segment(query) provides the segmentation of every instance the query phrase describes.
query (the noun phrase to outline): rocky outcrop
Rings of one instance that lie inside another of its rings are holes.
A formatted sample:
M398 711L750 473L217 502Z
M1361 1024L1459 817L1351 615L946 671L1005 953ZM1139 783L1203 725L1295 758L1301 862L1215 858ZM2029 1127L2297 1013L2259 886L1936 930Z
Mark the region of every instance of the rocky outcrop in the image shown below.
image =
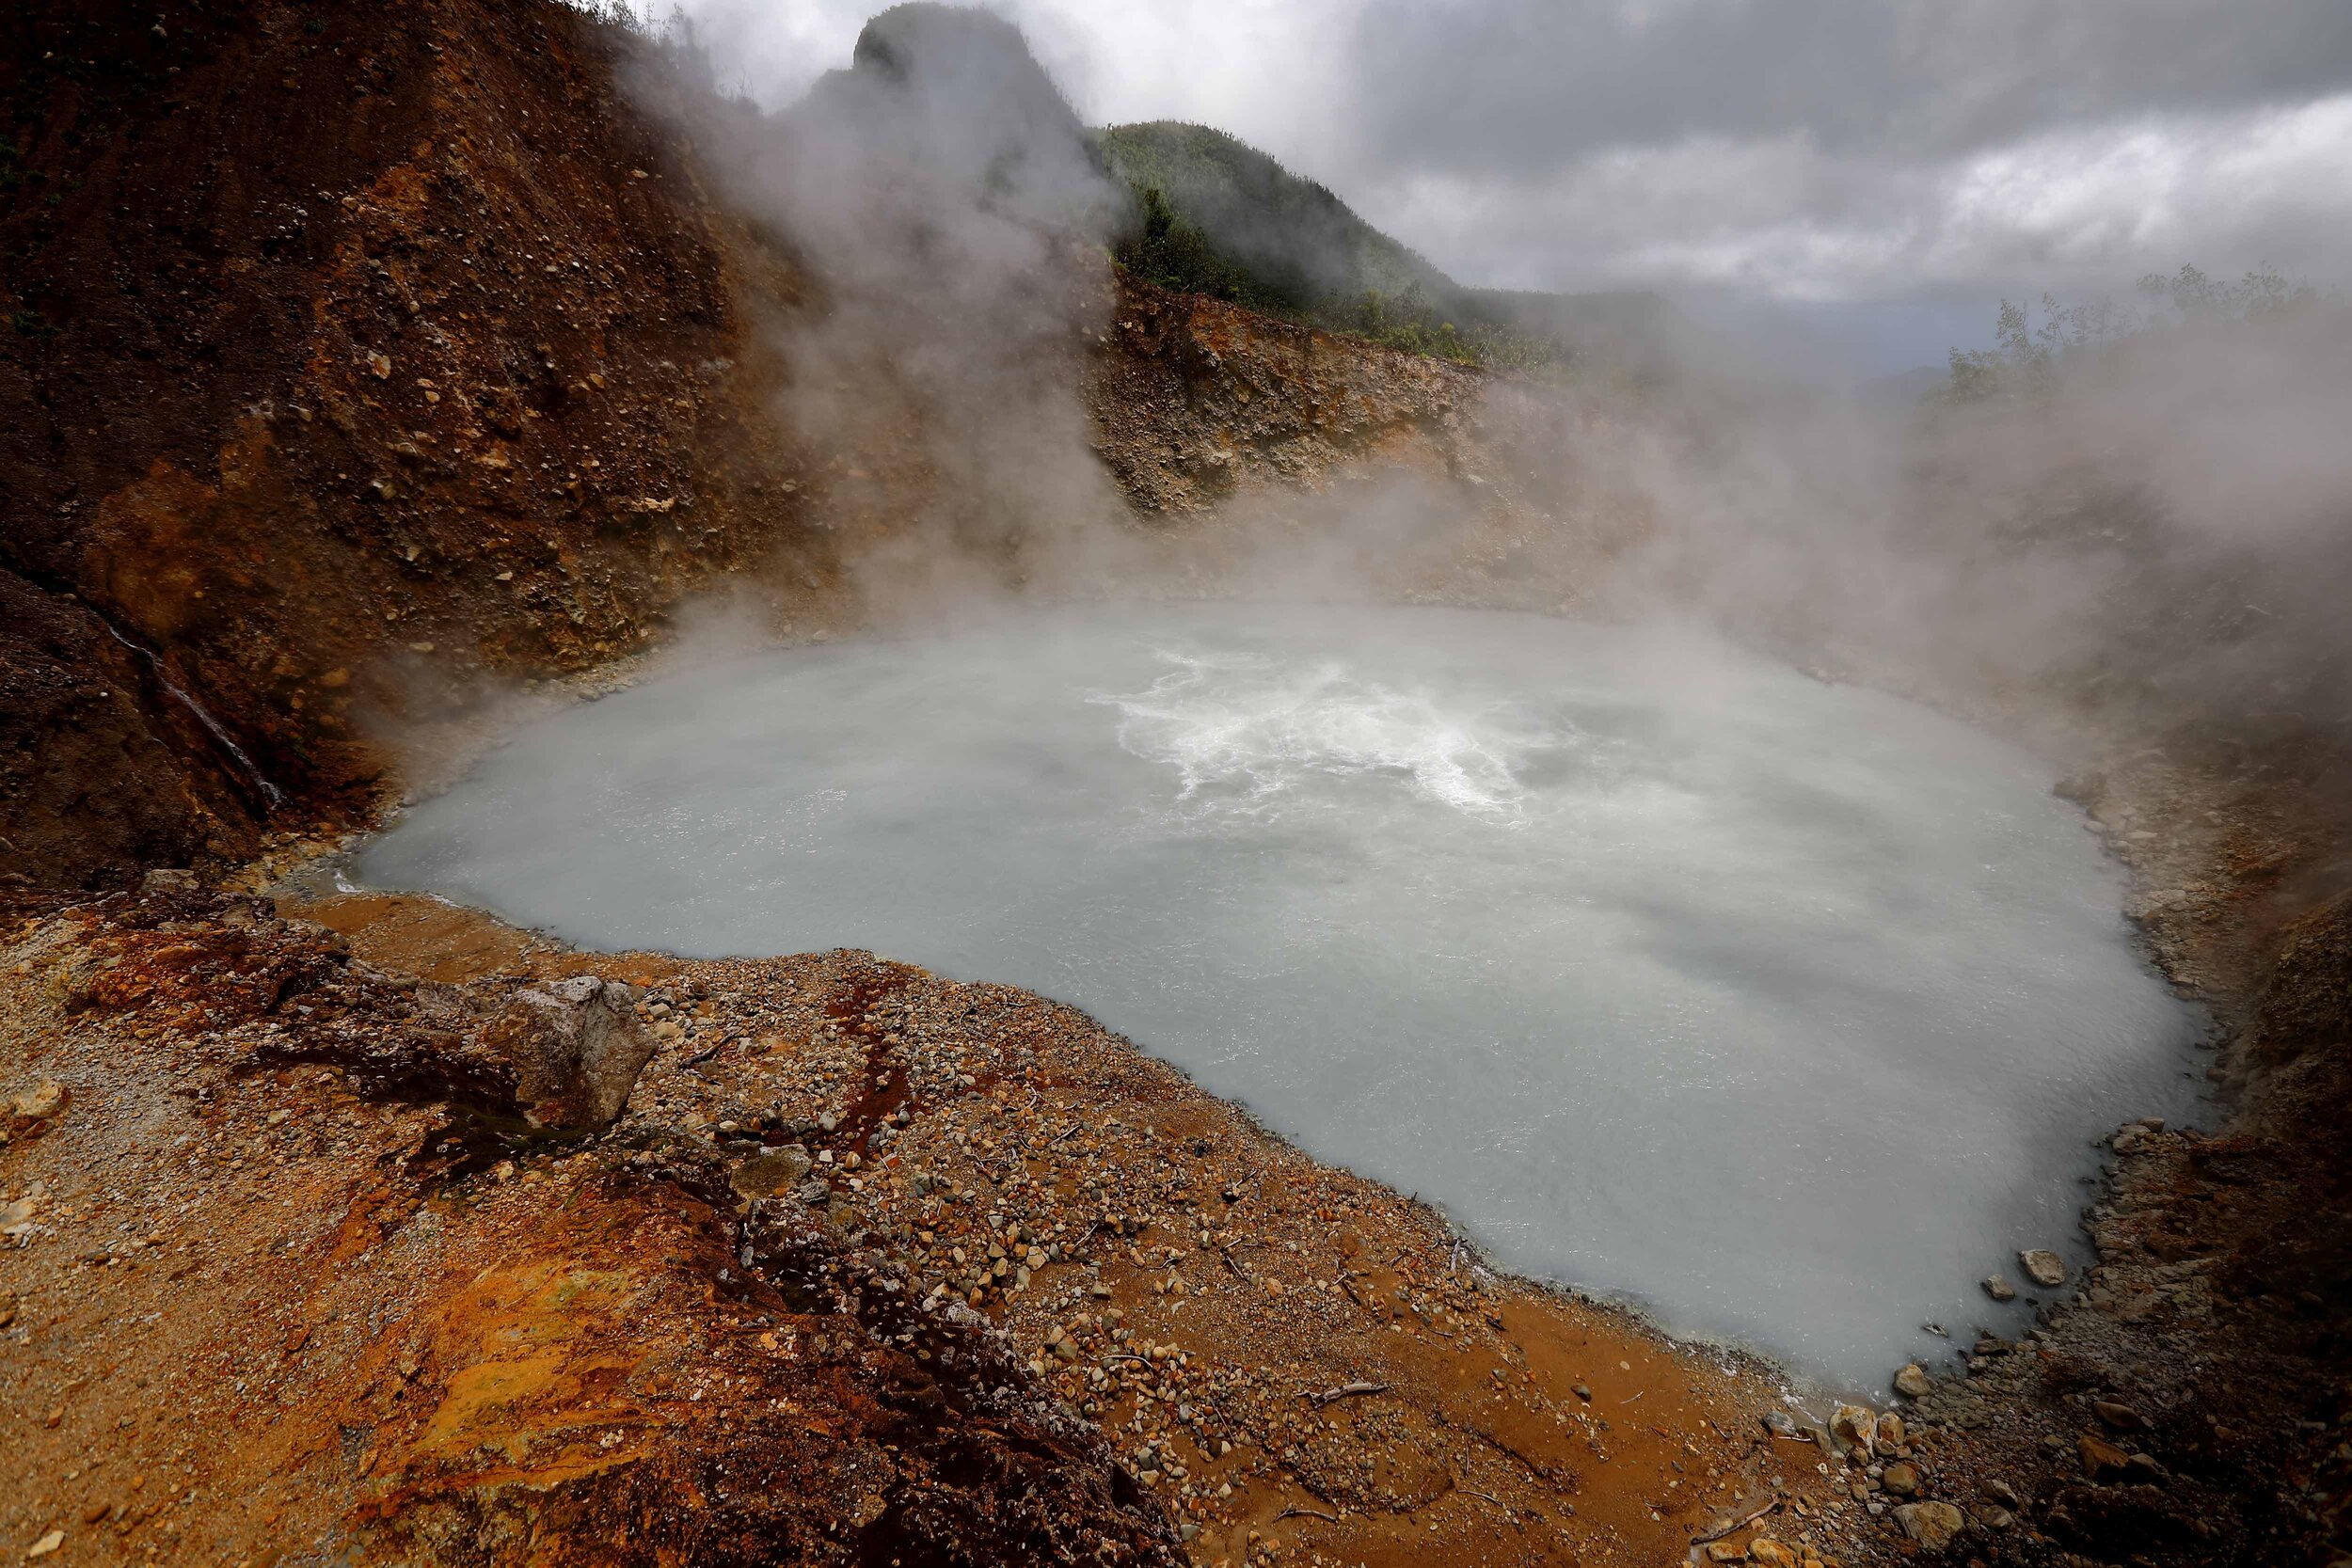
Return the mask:
M1121 277L1115 304L1111 343L1096 363L1089 388L1100 453L1131 501L1142 513L1181 515L1207 509L1251 486L1312 487L1352 464L1413 467L1441 476L1461 474L1469 450L1486 439L1475 427L1491 377L1470 368L1280 321L1199 295L1176 295Z
M484 1030L484 1045L514 1069L516 1108L534 1128L600 1128L619 1117L638 1075L657 1049L653 1034L639 1022L630 987L584 974L516 990L512 1001Z

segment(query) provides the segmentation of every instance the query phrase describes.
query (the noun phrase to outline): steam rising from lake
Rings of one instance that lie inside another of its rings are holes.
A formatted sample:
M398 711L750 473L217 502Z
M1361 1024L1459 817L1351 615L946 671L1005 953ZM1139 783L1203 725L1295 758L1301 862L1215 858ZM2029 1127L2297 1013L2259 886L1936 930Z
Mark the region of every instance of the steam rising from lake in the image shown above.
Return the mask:
M432 890L590 944L718 956L859 945L961 978L1015 982L1081 1006L1324 1157L1438 1202L1514 1268L1644 1300L1671 1329L1746 1339L1825 1379L1876 1388L1900 1361L1949 1350L1918 1325L2023 1327L1974 1288L2024 1245L2074 1249L2093 1137L2130 1115L2180 1114L2190 1018L2137 959L2119 911L2122 881L2035 757L1896 697L1819 683L1688 632L1605 628L1487 612L1257 607L1066 610L954 637L769 654L670 678L542 721L369 847L359 871L372 885Z

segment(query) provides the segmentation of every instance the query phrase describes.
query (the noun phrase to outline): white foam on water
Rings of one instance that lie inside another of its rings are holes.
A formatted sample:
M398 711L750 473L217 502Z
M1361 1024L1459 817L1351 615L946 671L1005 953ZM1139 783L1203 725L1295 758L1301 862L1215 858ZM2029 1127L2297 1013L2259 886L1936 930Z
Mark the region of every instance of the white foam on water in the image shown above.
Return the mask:
M1140 693L1091 693L1089 700L1115 706L1121 715L1118 739L1130 752L1172 766L1181 781L1179 800L1222 810L1256 810L1278 800L1312 799L1302 787L1313 780L1380 774L1399 779L1424 798L1474 816L1512 824L1523 820L1514 765L1519 739L1490 715L1454 715L1422 693L1405 692L1361 678L1337 660L1296 662L1263 656L1202 654L1161 648L1154 655L1171 669Z
M2077 1223L2098 1135L2128 1116L2186 1112L2193 1019L2142 965L2119 912L2123 880L2034 756L1890 695L1820 684L1695 634L1448 610L1233 608L1072 610L935 641L837 645L739 660L622 693L535 725L365 850L360 879L469 900L586 943L713 956L863 946L959 977L1020 983L1084 1008L1327 1158L1438 1201L1513 1268L1642 1300L1673 1330L1750 1342L1830 1384L1875 1389L1900 1361L1951 1352L1919 1324L2020 1330L2026 1307L1996 1307L1974 1285L2028 1245L2084 1252Z

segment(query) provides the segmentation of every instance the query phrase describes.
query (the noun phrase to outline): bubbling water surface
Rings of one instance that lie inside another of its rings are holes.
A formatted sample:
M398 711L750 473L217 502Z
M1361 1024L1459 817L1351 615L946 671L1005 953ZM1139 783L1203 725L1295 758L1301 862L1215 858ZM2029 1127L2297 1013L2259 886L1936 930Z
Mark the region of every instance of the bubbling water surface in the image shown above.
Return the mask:
M1694 633L1428 609L1131 608L1057 611L972 633L767 654L661 680L537 723L368 847L358 870L371 885L430 890L592 944L716 956L860 945L961 978L1013 982L1074 1004L1253 1110L1311 1150L1438 1202L1513 1268L1641 1300L1673 1331L1745 1340L1833 1385L1876 1388L1900 1361L1950 1350L1920 1325L2021 1327L1974 1288L2023 1246L2073 1248L2095 1136L2126 1116L2181 1113L2191 1017L2139 962L2118 911L2123 882L2035 757L1918 705L1866 689L1825 686Z

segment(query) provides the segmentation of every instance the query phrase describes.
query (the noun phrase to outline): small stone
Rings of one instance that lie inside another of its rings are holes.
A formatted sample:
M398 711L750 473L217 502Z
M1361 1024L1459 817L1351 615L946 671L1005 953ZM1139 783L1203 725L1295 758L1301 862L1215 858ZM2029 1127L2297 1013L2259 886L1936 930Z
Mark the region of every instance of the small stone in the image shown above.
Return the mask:
M1897 1413L1890 1411L1879 1415L1876 1434L1876 1446L1881 1452L1893 1452L1902 1448L1906 1441L1905 1424Z
M2019 1263L2029 1278L2038 1285L2047 1288L2054 1288L2064 1284L2067 1275L2066 1267L2062 1259L2056 1252L2046 1249L2026 1249L2018 1254Z
M1794 1440L1802 1435L1801 1430L1793 1418L1784 1411L1772 1410L1765 1413L1761 1418L1763 1426L1772 1435Z
M2106 1401L2094 1401L2092 1406L2094 1412L2104 1423L2113 1430L2123 1432L2138 1432L2146 1429L2147 1423L2137 1411L2121 1403Z
M1830 1424L1832 1437L1842 1449L1851 1448L1867 1457L1874 1451L1876 1420L1875 1414L1867 1407L1842 1403L1836 1406Z
M1572 1386L1572 1391L1581 1402L1589 1402L1593 1400L1593 1394L1588 1386L1581 1383Z
M1948 1503L1931 1501L1900 1505L1895 1511L1896 1518L1908 1537L1927 1551L1937 1551L1947 1546L1966 1527L1966 1518L1957 1507Z
M2084 1433L2078 1437L2077 1447L2085 1476L2095 1482L2111 1472L2121 1472L2128 1467L2131 1459L2123 1450L2095 1434Z
M2014 1523L2014 1516L2008 1508L1994 1506L1981 1512L1978 1518L1988 1528L1997 1530L2009 1529Z
M1916 1496L1919 1489L1919 1477L1915 1466L1906 1462L1897 1462L1886 1466L1881 1477L1881 1483L1886 1491L1900 1497L1909 1497Z
M40 1559L56 1552L63 1544L65 1538L63 1529L52 1529L43 1535L26 1550L26 1559Z
M1751 1560L1767 1568L1800 1568L1800 1560L1797 1555L1787 1546L1772 1538L1759 1536L1749 1542L1748 1554Z
M2015 1300L2017 1291L1999 1273L1987 1276L1980 1284L1988 1296L1996 1302L2005 1303Z
M71 1101L71 1095L64 1085L53 1079L44 1079L9 1098L5 1106L6 1115L0 1115L0 1132L12 1136L38 1132L62 1114Z
M1749 1554L1745 1546L1730 1541L1717 1541L1707 1544L1703 1554L1707 1561L1713 1563L1737 1563L1746 1561Z
M1898 1393L1914 1400L1925 1397L1932 1388L1931 1381L1921 1366L1915 1362L1905 1365L1895 1376L1893 1386Z
M753 1154L734 1170L732 1182L737 1191L747 1196L758 1197L771 1196L808 1179L812 1164L805 1150L796 1145Z

